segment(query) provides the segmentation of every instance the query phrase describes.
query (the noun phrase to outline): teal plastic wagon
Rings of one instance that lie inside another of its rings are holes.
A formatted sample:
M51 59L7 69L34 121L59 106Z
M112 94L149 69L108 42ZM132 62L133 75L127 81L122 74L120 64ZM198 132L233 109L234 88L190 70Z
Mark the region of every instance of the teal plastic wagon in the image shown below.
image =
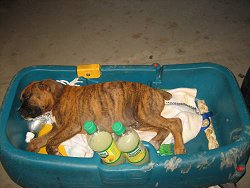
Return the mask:
M86 78L82 77L83 85L92 84L102 82L119 80L139 82L161 89L168 89L182 87L193 88L197 88L198 92L197 98L204 99L207 105L214 115L212 118L214 128L220 147L213 150L208 150L208 142L204 133L201 132L196 138L186 144L187 154L181 155L159 156L153 146L148 143L144 143L149 150L151 159L150 163L143 166L134 166L127 164L111 167L102 164L96 153L93 158L78 158L44 155L25 151L26 146L25 141L25 136L28 129L27 122L21 118L17 111L20 105L19 96L23 88L31 82L44 79L68 80L72 80L77 77L77 67L73 66L35 66L26 68L17 73L13 79L8 89L1 108L0 115L0 156L2 165L12 180L22 187L96 187L151 187L202 187L230 182L235 183L244 175L246 165L250 150L250 120L248 112L235 78L229 70L219 65L210 63L194 63L196 64L168 65L161 66L157 64L142 66L100 66L100 72L101 74L99 78L90 78L94 72L84 72Z

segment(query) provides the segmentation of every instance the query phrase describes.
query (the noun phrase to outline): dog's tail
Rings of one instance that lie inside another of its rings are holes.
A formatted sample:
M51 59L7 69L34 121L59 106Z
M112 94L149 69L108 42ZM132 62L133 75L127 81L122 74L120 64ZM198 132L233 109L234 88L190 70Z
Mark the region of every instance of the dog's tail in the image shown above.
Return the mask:
M165 100L170 100L172 97L172 95L168 92L165 90L159 90L160 94L162 95Z

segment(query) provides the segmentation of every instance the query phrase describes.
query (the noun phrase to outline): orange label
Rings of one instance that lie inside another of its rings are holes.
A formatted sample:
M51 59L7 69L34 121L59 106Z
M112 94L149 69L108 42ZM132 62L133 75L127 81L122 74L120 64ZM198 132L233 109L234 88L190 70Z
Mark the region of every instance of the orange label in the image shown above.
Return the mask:
M111 164L115 162L119 159L121 155L121 151L119 150L113 140L111 144L106 150L105 150L101 152L97 152L103 161L108 164Z

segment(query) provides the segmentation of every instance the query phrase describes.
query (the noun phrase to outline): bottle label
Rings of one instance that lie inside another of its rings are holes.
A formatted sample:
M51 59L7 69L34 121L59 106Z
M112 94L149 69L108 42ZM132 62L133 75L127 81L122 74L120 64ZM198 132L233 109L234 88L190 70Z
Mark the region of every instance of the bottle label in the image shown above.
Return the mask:
M128 161L132 163L137 163L141 161L145 158L146 154L146 150L142 143L141 144L140 140L136 148L133 150L129 152L124 153Z
M110 146L105 150L100 152L97 152L103 161L104 162L108 164L111 164L115 162L120 158L121 154L121 152L117 147L113 140L112 141L112 142Z

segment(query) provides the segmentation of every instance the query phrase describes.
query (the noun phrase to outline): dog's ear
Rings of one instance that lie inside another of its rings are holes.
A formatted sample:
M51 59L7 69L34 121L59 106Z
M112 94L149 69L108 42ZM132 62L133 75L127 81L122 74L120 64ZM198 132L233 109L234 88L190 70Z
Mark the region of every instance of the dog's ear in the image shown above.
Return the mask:
M58 81L52 80L48 79L50 80L45 80L39 83L39 89L48 91L52 93L53 93L56 98L60 97L61 93L62 94L64 86L60 83L56 82Z

